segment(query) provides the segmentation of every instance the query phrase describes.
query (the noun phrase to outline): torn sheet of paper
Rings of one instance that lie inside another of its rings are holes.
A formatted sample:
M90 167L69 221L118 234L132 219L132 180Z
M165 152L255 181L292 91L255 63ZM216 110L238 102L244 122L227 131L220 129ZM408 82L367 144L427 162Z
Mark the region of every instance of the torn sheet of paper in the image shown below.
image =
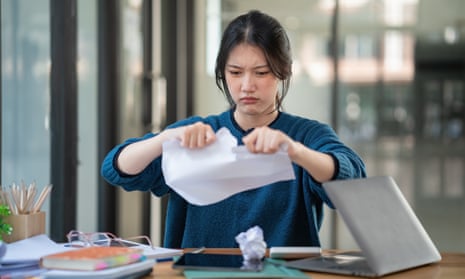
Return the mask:
M290 180L295 178L292 164L286 151L279 151L273 154L252 154L243 146L237 146L237 141L227 128L222 128L216 132L217 139L213 144L201 149L190 149L181 147L179 140L166 141L163 145L162 170L167 184L190 203L197 205L209 205L220 201L240 192L264 186L277 181Z

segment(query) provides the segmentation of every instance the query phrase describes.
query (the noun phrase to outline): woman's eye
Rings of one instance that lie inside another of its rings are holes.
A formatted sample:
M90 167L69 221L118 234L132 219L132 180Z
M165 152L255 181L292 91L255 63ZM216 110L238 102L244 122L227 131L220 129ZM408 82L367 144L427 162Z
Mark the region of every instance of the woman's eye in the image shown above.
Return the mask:
M239 71L230 71L228 72L232 75L239 75L242 73Z
M262 76L266 75L270 72L268 71L260 71L256 73L257 75Z

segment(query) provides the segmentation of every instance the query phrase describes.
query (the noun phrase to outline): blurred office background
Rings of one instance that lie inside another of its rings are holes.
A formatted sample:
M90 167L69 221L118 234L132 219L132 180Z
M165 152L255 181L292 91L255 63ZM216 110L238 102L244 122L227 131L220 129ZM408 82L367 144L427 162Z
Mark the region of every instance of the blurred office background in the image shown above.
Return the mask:
M148 193L126 192L104 183L99 174L101 160L109 149L126 138L161 129L167 124L193 114L205 115L226 109L226 102L215 86L213 68L221 31L232 18L251 9L260 9L276 17L288 31L292 43L294 60L294 78L284 107L288 111L331 124L345 142L356 150L366 162L369 175L392 175L441 251L465 251L465 13L465 1L459 0L216 0L1 0L1 184L5 187L22 181L43 186L50 183L54 185L52 196L43 209L47 212L47 232L54 240L62 241L69 230L113 232L123 237L144 234L150 235L161 246L165 200L152 198ZM357 246L336 213L328 209L321 235L323 248L352 248Z

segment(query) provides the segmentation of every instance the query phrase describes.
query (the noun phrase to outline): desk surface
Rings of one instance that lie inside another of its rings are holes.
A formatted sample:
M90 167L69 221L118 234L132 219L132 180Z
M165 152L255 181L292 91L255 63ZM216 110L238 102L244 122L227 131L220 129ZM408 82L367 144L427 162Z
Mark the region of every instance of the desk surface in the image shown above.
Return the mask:
M383 277L381 278L398 279L421 279L460 279L465 278L465 253L442 253L443 259L438 263L432 264L406 271L397 273ZM160 279L177 278L184 278L182 271L171 269L172 262L168 261L169 262L161 262L156 264L151 275L143 278L145 279L156 278ZM342 279L355 278L357 277L345 276L339 276L332 274L328 274L312 272L306 272L314 279L340 278ZM204 253L235 254L240 253L239 249L206 249ZM336 251L325 251L325 253L331 253ZM186 248L186 252L190 251Z

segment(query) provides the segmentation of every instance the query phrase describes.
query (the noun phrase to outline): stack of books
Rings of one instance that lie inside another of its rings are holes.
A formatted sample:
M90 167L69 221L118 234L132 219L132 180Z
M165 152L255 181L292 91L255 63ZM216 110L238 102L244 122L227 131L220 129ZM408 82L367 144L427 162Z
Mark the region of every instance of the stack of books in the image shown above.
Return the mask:
M103 278L135 278L150 274L155 263L154 259L148 259L144 254L142 249L127 247L115 247L96 246L83 248L47 255L41 258L40 263L41 267L50 271L44 273L44 278Z
M71 247L66 243L56 243L44 234L35 236L3 245L7 252L0 259L0 278L25 278L38 277L42 279L51 278L128 278L137 278L151 273L154 265L158 259L170 258L176 255L182 254L183 250L172 249L160 247L153 247L146 245L138 245L130 247L112 246L104 246L79 248Z

